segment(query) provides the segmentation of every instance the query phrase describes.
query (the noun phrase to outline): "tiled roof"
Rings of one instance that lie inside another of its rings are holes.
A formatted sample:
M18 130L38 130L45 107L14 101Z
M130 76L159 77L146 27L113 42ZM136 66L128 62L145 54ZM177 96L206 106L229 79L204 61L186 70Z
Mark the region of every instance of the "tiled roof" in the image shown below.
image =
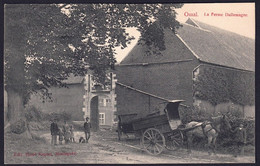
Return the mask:
M164 30L164 37L166 50L161 51L161 55L151 54L152 55L147 55L145 51L148 49L145 45L140 45L136 44L134 47L128 54L121 62L120 64L124 64L141 63L145 63L168 62L181 60L186 59L191 56L183 57L187 54L187 50L186 46L182 44L178 38L171 30L167 29Z
M177 33L181 38L198 57L202 61L230 67L253 71L255 70L255 50L254 48L255 44L254 40L243 36L214 27L201 22L192 20L192 21L196 23L200 28L188 25L190 24L183 24L183 27L179 29Z
M165 30L165 39L166 50L161 52L163 56L153 55L145 56L145 46L137 45L133 48L131 52L122 60L121 64L142 63L166 62L179 60L183 60L188 48L195 57L202 61L219 65L241 69L246 70L255 71L255 40L218 28L190 19L189 18L185 24L177 30L177 36L169 30ZM181 41L185 44L180 44Z

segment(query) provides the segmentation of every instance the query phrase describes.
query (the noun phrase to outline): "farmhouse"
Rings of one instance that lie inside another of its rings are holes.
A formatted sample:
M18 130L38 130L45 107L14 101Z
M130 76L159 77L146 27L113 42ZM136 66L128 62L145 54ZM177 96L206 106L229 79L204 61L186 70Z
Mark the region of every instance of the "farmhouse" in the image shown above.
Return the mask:
M83 121L88 115L92 124L93 131L98 130L100 125L107 126L112 126L114 119L114 102L113 98L114 94L112 90L105 87L102 87L94 82L92 78L91 71L84 77L71 75L68 79L64 81L67 85L68 88L51 87L49 90L52 95L52 101L43 102L39 95L34 95L31 97L30 104L41 110L46 113L64 113L69 115L73 121Z
M109 72L110 83L110 87L104 87L97 85L93 82L91 72L84 77L75 76L71 76L66 82L69 88L60 88L54 87L50 88L53 98L53 102L42 103L38 96L33 96L30 103L46 112L65 112L70 113L73 121L83 121L86 116L90 117L94 132L101 125L112 126L115 118L114 114L119 115L129 120L140 117L155 114L162 113L164 108L165 101L172 100L186 100L180 105L180 109L183 113L188 110L192 110L206 112L213 114L220 112L235 112L241 116L250 117L255 117L255 65L254 40L190 19L189 19L178 29L176 34L167 29L164 30L165 36L164 40L166 48L160 55L154 54L146 55L147 46L143 45L136 45L120 64L115 66L115 70Z
M189 19L178 29L176 34L167 29L164 29L164 38L166 49L161 51L161 55L153 54L147 55L146 52L148 48L144 45L136 45L132 50L122 61L116 68L116 77L118 81L116 88L117 114L127 116L127 118L139 117L163 111L163 107L162 103L166 100L185 100L182 106L186 106L195 110L209 112L213 114L220 112L234 112L238 113L242 116L254 117L255 109L255 55L254 40L237 34L220 29L192 19Z

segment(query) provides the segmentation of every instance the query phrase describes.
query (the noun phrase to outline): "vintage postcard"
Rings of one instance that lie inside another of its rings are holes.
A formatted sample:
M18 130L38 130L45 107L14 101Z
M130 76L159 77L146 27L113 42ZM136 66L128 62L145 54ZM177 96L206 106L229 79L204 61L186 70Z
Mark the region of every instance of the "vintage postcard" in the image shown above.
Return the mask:
M223 163L255 163L255 3L223 3L111 4L4 4L4 164L166 164Z

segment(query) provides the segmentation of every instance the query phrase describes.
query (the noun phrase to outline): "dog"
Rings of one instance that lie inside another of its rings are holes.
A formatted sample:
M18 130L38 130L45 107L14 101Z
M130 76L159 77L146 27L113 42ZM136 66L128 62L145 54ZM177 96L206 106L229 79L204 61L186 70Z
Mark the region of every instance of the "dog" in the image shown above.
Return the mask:
M79 138L79 143L86 143L86 140L82 137Z

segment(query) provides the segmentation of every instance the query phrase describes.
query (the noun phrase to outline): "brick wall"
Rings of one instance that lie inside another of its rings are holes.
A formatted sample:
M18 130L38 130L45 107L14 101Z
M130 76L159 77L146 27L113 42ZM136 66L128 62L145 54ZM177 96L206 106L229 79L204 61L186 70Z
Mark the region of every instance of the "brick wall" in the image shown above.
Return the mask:
M184 104L188 105L192 105L193 101L192 94L192 72L194 68L198 65L198 62L194 60L194 61L170 64L163 64L143 66L125 66L117 67L116 71L118 82L125 84L132 87L167 99L172 100L180 99L185 100ZM135 92L135 91L124 88L117 85L116 89L117 99L117 108L118 112L147 112L148 109L149 97L146 95ZM156 99L150 99L150 110L155 110L158 104Z
M119 85L117 85L116 90L117 96L116 101L117 99L117 112L119 115L130 114L136 113L137 115L135 118L146 116L147 114L152 113L159 111L163 111L165 105L161 104L165 101L158 99L154 98L144 94L129 89Z

